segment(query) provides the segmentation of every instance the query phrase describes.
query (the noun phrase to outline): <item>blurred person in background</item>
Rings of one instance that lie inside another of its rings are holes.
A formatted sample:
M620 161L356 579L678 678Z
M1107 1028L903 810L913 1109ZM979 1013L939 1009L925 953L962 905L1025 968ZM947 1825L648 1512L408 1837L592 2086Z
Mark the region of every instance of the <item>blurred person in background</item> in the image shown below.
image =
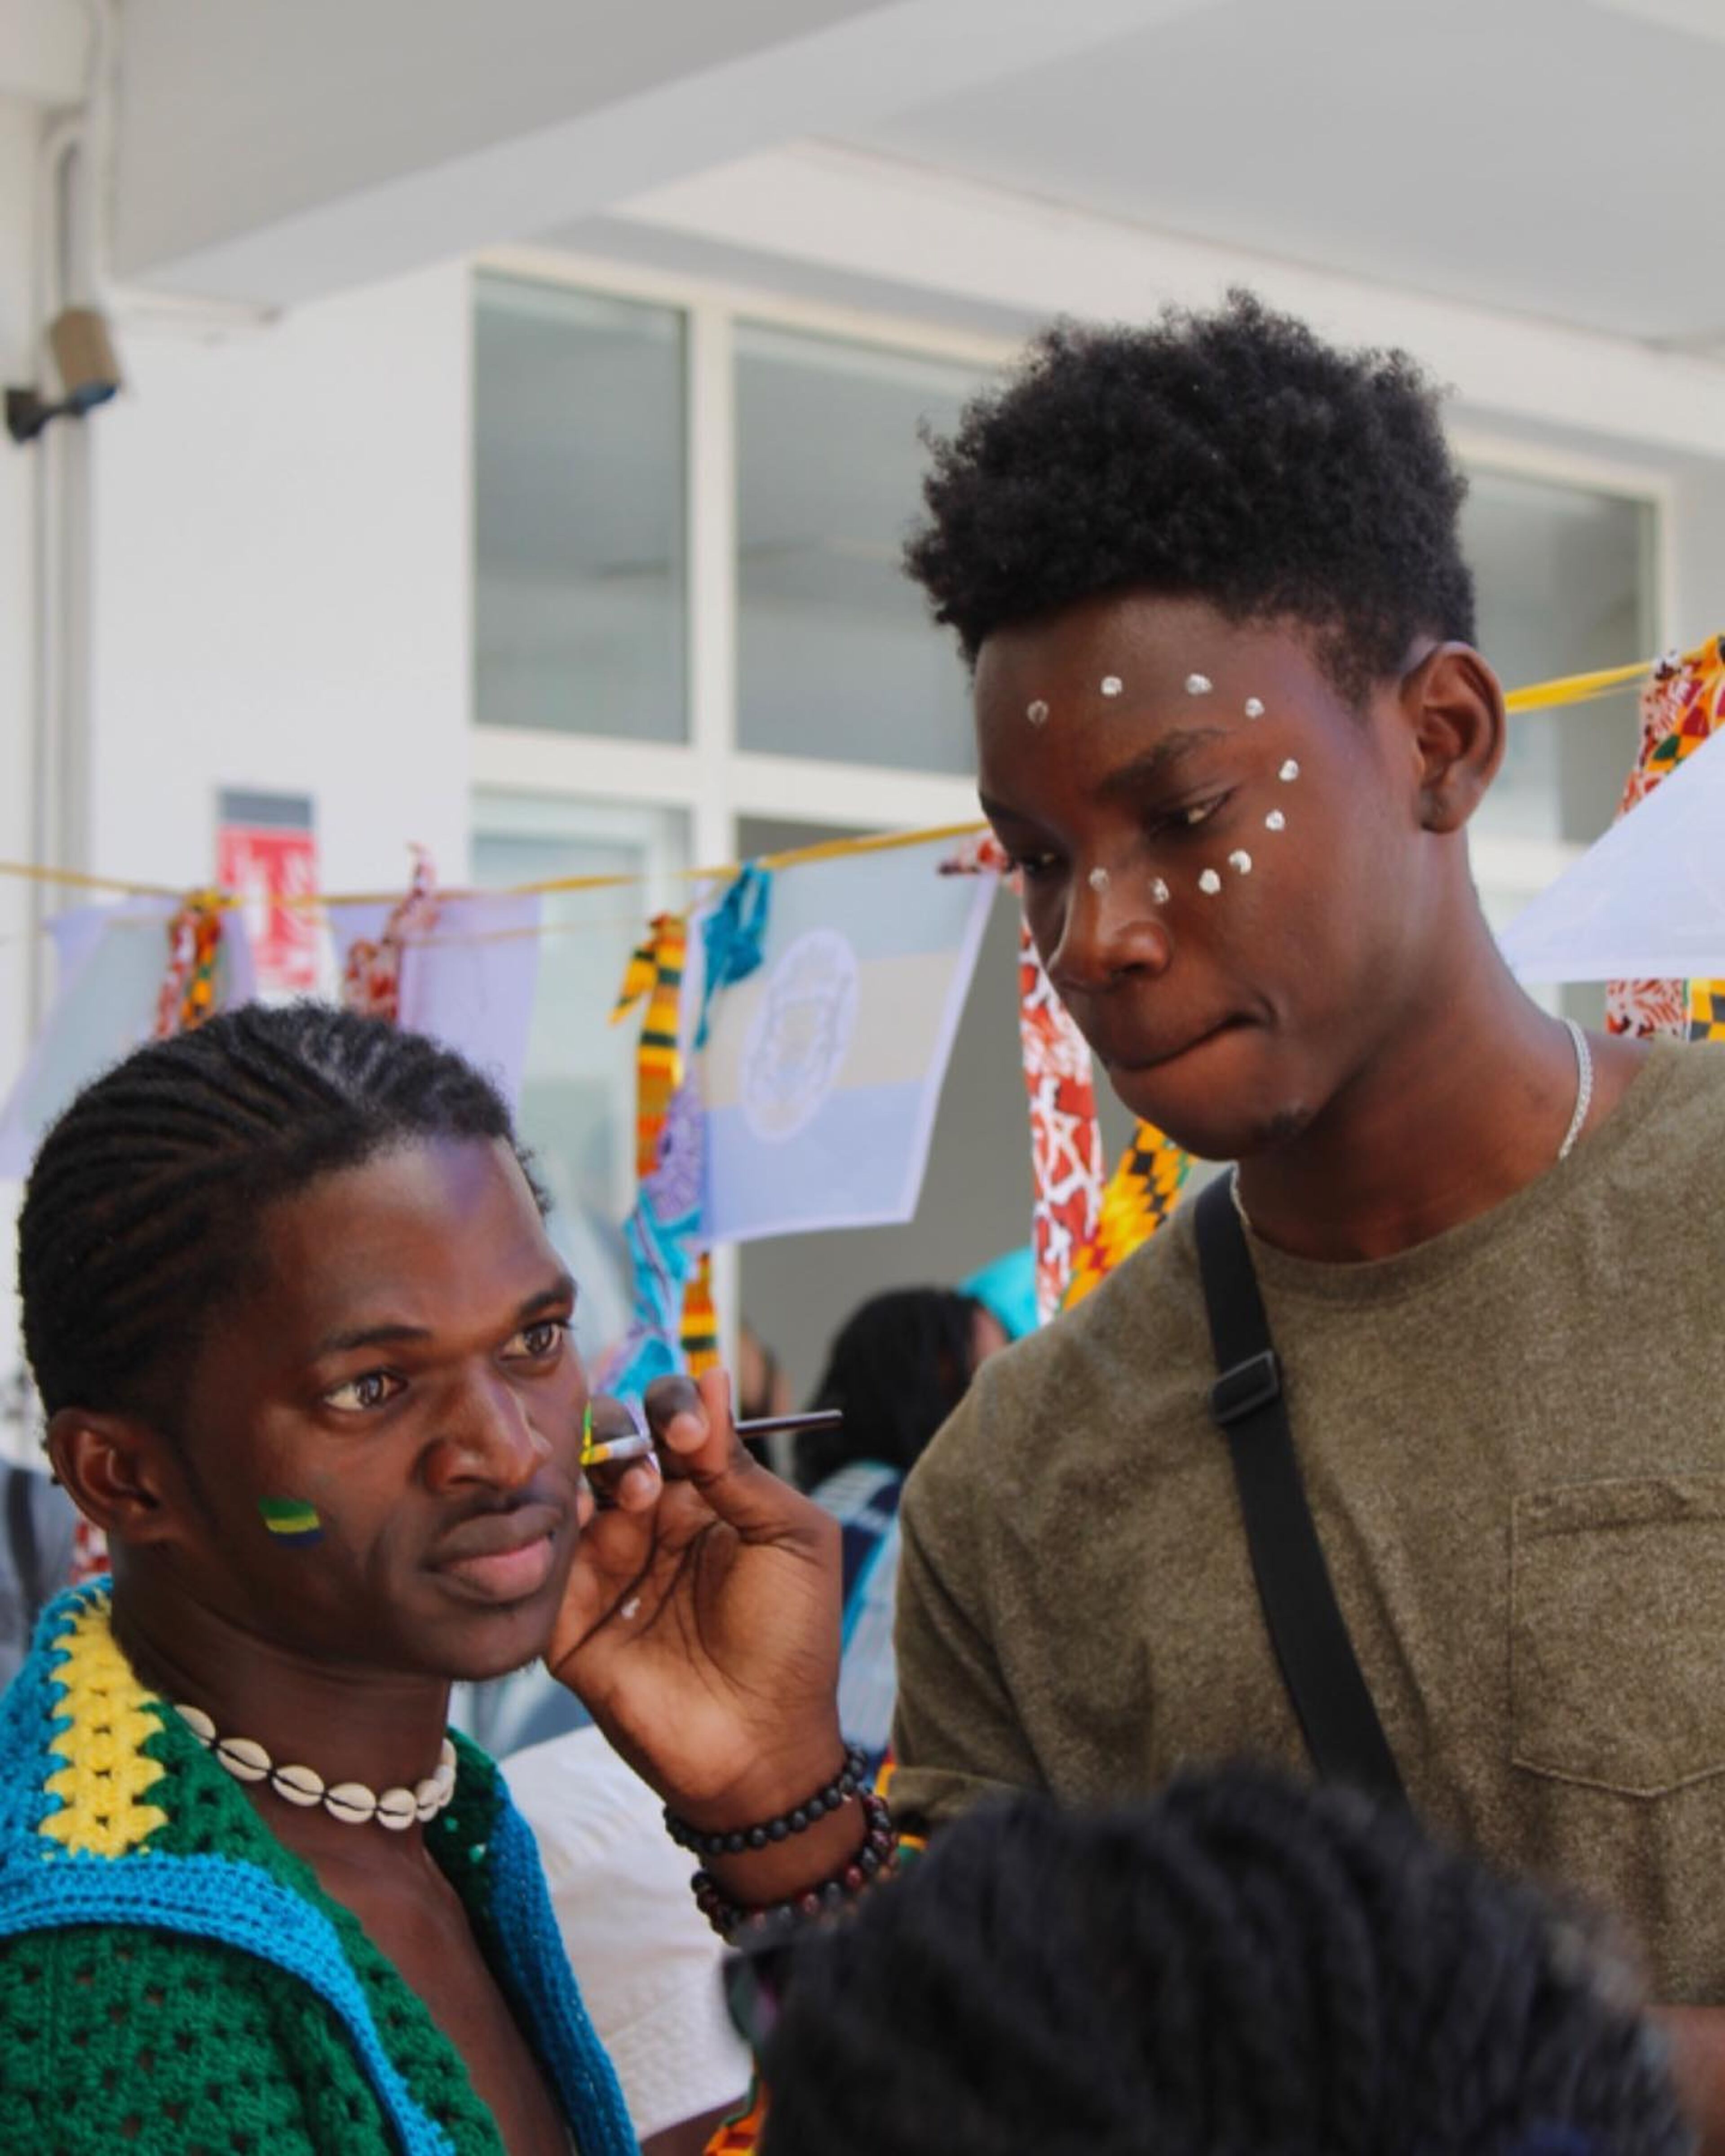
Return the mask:
M965 1292L930 1287L889 1291L861 1304L837 1333L810 1406L843 1412L839 1428L801 1432L795 1443L795 1480L841 1523L844 1555L844 1640L839 1703L841 1726L877 1768L887 1748L896 1689L892 1635L899 1551L898 1507L905 1480L933 1435L963 1399L979 1365L1009 1342L1006 1326L983 1301Z

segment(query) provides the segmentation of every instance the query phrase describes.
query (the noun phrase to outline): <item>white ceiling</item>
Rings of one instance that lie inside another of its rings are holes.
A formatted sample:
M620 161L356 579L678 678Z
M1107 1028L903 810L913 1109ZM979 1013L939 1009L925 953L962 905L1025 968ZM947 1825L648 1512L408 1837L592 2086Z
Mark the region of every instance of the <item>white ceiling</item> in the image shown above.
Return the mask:
M855 146L1169 232L1443 297L1640 339L1707 341L1725 333L1725 288L1721 287L1719 112L1725 105L1725 0L1210 0L1099 47L884 117L846 136Z

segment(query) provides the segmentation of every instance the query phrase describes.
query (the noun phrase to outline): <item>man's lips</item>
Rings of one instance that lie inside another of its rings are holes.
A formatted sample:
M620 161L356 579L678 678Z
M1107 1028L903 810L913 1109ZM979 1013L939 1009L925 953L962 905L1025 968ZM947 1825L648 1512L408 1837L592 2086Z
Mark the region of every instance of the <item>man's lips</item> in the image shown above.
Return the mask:
M1178 1045L1147 1049L1136 1045L1130 1046L1096 1044L1097 1054L1106 1067L1111 1071L1137 1075L1165 1067L1229 1032L1242 1029L1249 1021L1231 1016L1185 1037Z
M539 1591L550 1575L555 1555L555 1539L568 1515L562 1507L537 1501L505 1513L487 1514L465 1522L439 1546L432 1560L433 1568L449 1575L484 1599L501 1602L522 1599Z

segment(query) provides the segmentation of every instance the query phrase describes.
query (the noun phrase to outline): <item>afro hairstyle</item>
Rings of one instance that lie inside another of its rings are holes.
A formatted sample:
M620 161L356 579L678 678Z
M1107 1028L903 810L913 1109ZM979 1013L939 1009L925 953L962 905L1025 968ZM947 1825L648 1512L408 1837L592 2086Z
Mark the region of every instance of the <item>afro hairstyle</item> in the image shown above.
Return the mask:
M1168 311L1149 327L1055 326L1042 334L1014 376L969 404L952 438L929 439L934 463L923 488L929 518L909 539L905 563L973 665L988 635L1103 594L1135 589L1205 601L1235 623L1290 619L1317 631L1317 653L1337 685L1353 697L1399 672L1418 634L1471 642L1474 634L1473 580L1461 552L1456 520L1466 485L1442 434L1436 391L1405 353L1334 349L1301 323L1237 290L1214 313Z

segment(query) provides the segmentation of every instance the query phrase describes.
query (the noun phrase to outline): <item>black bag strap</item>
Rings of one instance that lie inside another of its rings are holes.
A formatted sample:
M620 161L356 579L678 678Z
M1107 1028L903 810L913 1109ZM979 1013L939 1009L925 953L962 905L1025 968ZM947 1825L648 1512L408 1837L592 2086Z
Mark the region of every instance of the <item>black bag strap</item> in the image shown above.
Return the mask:
M1284 1681L1318 1774L1387 1799L1404 1797L1401 1779L1353 1650L1304 1491L1287 1416L1281 1377L1254 1267L1226 1176L1209 1185L1194 1203L1194 1224L1200 1271L1218 1375L1210 1396L1211 1414L1226 1437L1261 1606Z

